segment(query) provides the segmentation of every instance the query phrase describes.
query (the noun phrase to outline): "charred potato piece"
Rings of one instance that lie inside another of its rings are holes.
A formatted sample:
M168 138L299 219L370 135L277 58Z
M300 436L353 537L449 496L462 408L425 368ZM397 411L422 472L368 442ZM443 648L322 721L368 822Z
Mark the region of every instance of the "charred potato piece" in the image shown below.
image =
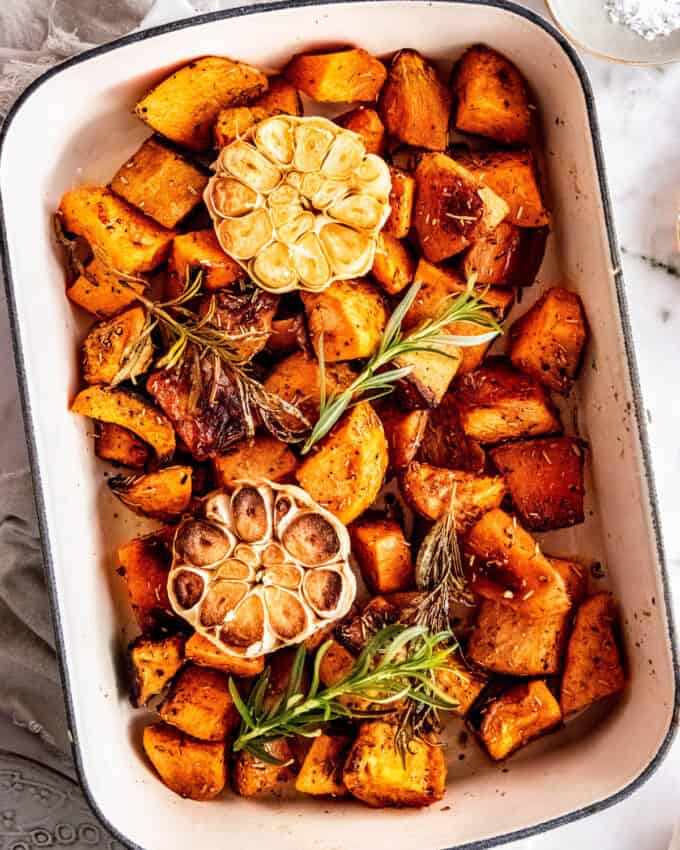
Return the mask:
M447 695L448 699L456 704L456 708L452 710L454 714L465 716L471 708L484 689L487 683L487 677L481 672L470 668L459 655L450 655L446 666L435 671L434 677L437 687Z
M124 389L111 389L99 386L90 386L79 393L71 404L71 411L92 419L119 425L130 430L153 448L160 463L169 460L175 451L175 433L169 420L156 408L142 396Z
M578 371L587 337L587 328L582 302L577 294L560 287L552 287L510 328L510 345L509 356L514 365L548 387L564 395L568 394Z
M180 145L195 151L205 151L211 146L213 126L222 108L247 102L267 90L268 81L265 75L251 66L220 56L206 56L185 65L159 83L136 104L135 111L138 117L163 136Z
M545 615L569 610L571 604L565 580L559 570L543 555L537 542L519 524L515 518L497 508L484 514L470 529L464 542L464 553L466 557L467 572L472 590L480 596L498 601L523 611L528 615Z
M323 339L324 360L329 363L369 357L379 345L388 317L387 305L384 298L375 285L366 280L346 280L334 282L322 292L317 293L303 292L302 299L305 307L311 342L318 357Z
M384 291L389 295L396 295L412 283L416 268L416 261L405 243L383 232L378 237L373 265L371 271L372 276L380 283Z
M143 744L146 754L165 785L180 796L194 800L201 801L213 799L221 793L226 783L227 773L225 758L225 747L223 742L215 743L195 740L176 729L163 723L157 723L144 727Z
M389 468L390 472L396 472L405 467L415 458L427 427L429 413L425 410L406 411L391 403L387 402L381 405L378 410L388 444L389 460Z
M211 668L231 675L248 677L258 675L264 670L264 657L260 656L247 658L230 654L221 649L199 633L194 633L186 643L184 651L186 659L196 665Z
M98 422L96 426L95 441L95 454L102 460L136 469L144 468L150 456L149 447L133 433L124 427L110 423Z
M303 113L302 103L296 88L281 76L274 76L269 78L269 86L266 92L258 97L246 106L228 107L220 111L214 126L214 142L216 147L220 148L242 137L260 121L278 114L287 114L301 117Z
M360 48L348 48L343 50L320 53L305 53L294 56L285 67L283 72L287 79L298 89L318 102L345 103L356 101L375 101L387 75L385 67L379 60Z
M493 190L510 208L506 219L509 223L522 228L541 228L549 224L550 218L542 197L537 166L533 154L529 148L513 151L500 151L484 153L473 153L459 157L459 161L481 184Z
M228 734L233 731L240 721L240 717L229 691L228 677L219 671L203 667L188 665L182 669L174 679L169 693L159 708L159 713L162 720L196 739L210 741L224 741Z
M456 398L464 431L471 438L483 444L495 443L510 439L559 433L562 427L557 414L552 408L549 396L543 387L529 376L516 370L503 358L494 357L487 360L478 370L464 376L456 388Z
M391 182L391 188L389 202L391 210L390 215L383 229L382 233L397 239L402 239L408 236L411 226L416 184L413 176L400 169L390 166Z
M533 228L520 228L508 222L502 222L488 235L480 238L470 247L463 258L462 269L464 276L468 279L474 276L478 284L525 287L533 284L542 263L549 230L548 226Z
M292 480L298 464L297 458L286 444L267 433L259 433L251 440L236 444L230 452L216 456L212 460L214 475L217 486L233 489L238 480L264 478L276 482L283 482Z
M484 470L486 459L484 452L476 442L468 438L462 427L454 393L449 390L443 398L439 406L429 412L417 453L409 461L415 459L434 467L480 473Z
M205 172L168 147L150 137L120 168L111 181L110 188L118 195L166 228L173 228L201 202L203 192L209 180Z
M188 509L192 494L192 467L179 465L165 468L149 474L125 476L114 476L108 480L108 485L112 492L133 512L166 522L178 519Z
M399 524L378 514L366 514L349 527L353 553L359 564L364 581L373 593L390 593L410 589L414 584L414 573L410 547Z
M67 192L62 197L58 213L64 230L82 237L88 242L94 254L115 274L135 275L155 269L166 260L175 232L161 226L106 188L95 186L84 186Z
M367 153L371 154L382 155L384 150L386 135L384 126L377 112L370 108L361 106L338 117L334 120L341 126L354 132L361 136Z
M305 458L296 471L297 480L313 499L336 515L343 523L348 524L355 519L374 502L385 478L388 460L388 449L382 424L369 402L360 402L351 408L320 443L314 453Z
M168 263L168 275L164 293L166 300L172 300L180 296L189 281L198 271L202 272L201 284L204 290L211 292L228 287L245 278L246 274L243 268L223 251L218 242L213 229L194 231L176 236L173 240Z
M139 626L143 633L150 633L177 622L167 594L167 581L172 559L171 544L175 529L165 528L151 534L133 539L118 548L118 572L125 580L132 609Z
M138 293L142 293L144 289L144 284L137 281L126 281L114 272L108 269L103 262L95 257L85 266L85 274L80 274L67 289L66 294L71 301L92 314L102 318L108 318L118 313L135 302Z
M452 99L450 91L441 80L435 67L415 50L407 49L398 52L392 60L385 84L380 95L379 112L389 134L403 143L432 150L445 150L448 143L448 130Z
M127 654L131 680L130 687L130 699L133 707L139 707L147 704L151 698L160 694L184 663L184 646L186 639L183 634L176 634L158 638L140 635L129 645Z
M561 686L560 705L565 716L581 711L599 700L620 692L626 683L621 656L617 643L615 629L616 618L611 593L601 592L590 597L581 604L576 614L574 625L567 648L564 673Z
M506 144L517 144L527 142L531 124L529 97L524 79L514 64L499 53L483 45L477 45L467 50L454 71L453 86L457 99L455 115L455 126L459 131L491 138Z
M314 739L305 757L295 783L296 790L302 793L317 796L327 795L336 796L344 796L348 793L343 780L343 768L351 742L349 736L323 733Z
M571 437L557 437L514 441L497 447L490 452L495 465L503 476L515 508L524 526L533 531L544 531L571 526L584 521L583 499L585 490L583 481L584 445L579 439Z
M426 258L432 262L438 262L459 253L479 237L493 230L508 214L508 205L488 186L480 186L476 176L446 154L437 153L423 155L415 171L416 189L413 217L413 223L421 249Z
M376 807L397 806L427 806L443 798L446 788L446 764L441 747L429 745L421 740L415 740L402 757L395 746L395 737L398 726L382 721L362 722L359 728L359 734L348 755L343 776L345 785L350 793L368 805Z
M453 492L457 531L463 532L479 519L485 512L499 507L506 493L506 489L503 480L500 476L483 476L459 470L444 469L413 461L400 475L399 483L402 494L407 503L419 514L429 520L438 520L450 507Z
M478 734L492 759L500 761L538 737L553 729L561 723L562 717L559 704L544 681L535 680L512 686L483 708Z
M109 385L119 380L138 377L149 368L153 354L153 345L149 336L139 344L143 332L147 326L147 316L145 310L140 307L132 307L110 319L101 321L93 326L83 342L81 356L83 378L89 384L100 384Z
M283 784L289 780L292 774L291 767L293 756L288 739L280 738L263 745L271 757L282 763L278 765L266 763L256 758L248 752L242 751L237 754L234 761L231 774L232 785L235 792L241 796L248 797L257 796L275 791Z

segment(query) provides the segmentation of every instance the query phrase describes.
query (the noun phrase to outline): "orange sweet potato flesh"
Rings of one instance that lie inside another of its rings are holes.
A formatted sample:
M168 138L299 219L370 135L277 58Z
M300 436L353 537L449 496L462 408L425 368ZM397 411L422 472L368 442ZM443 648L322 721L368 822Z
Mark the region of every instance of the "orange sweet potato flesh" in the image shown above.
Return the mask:
M172 558L171 545L174 529L165 528L151 534L133 539L119 547L118 552L119 574L125 579L132 608L140 628L145 633L151 632L168 624L176 621L167 593L167 580Z
M232 450L227 453L215 456L212 460L216 485L222 487L233 488L238 480L243 479L265 478L275 482L291 481L299 461L287 445L268 433L262 433L257 435L250 441L244 441L235 445Z
M66 292L67 296L71 301L92 314L104 318L111 317L135 302L137 292L142 293L144 289L144 284L136 281L127 281L121 280L120 276L109 270L105 264L98 258L93 258L85 267L85 274L81 274L71 283Z
M218 647L201 634L195 632L185 644L184 652L186 659L196 665L214 669L230 675L247 677L259 675L264 670L264 656L259 656L248 658L228 653Z
M379 155L383 155L386 138L385 128L377 112L372 108L361 106L338 117L334 120L343 127L360 135L364 143L367 153Z
M385 224L382 233L397 239L402 239L408 236L411 225L416 183L414 177L401 169L390 166L391 180L391 189L389 199L390 209L390 215Z
M227 736L240 723L240 717L229 691L228 678L224 673L204 667L187 665L176 675L168 694L159 708L159 713L162 720L196 739L208 741L224 741Z
M344 50L319 53L305 53L294 56L286 66L283 72L287 79L298 89L318 102L349 103L355 101L374 101L378 95L387 75L385 67L379 60L360 48L349 48Z
M381 285L384 291L389 295L394 295L399 293L413 282L416 266L416 261L413 255L405 243L386 233L382 232L378 238L373 266L370 273Z
M147 325L147 315L144 309L138 306L132 306L113 317L102 321L92 326L83 342L81 350L81 359L83 379L89 384L111 385L125 366L131 378L139 377L150 365L153 352L153 346L150 339L142 346L142 350L134 356L134 364L129 361Z
M145 752L165 785L180 796L199 801L210 800L219 795L224 788L227 778L227 770L225 758L225 746L223 742L214 743L195 740L172 727L162 723L157 723L145 727L143 735L143 744Z
M462 265L463 274L468 279L474 276L478 284L525 287L533 284L542 262L549 230L548 226L533 228L520 228L508 222L501 222L495 230L475 241L465 254Z
M167 522L176 521L188 509L192 496L192 467L179 465L164 468L144 475L126 476L116 476L109 479L108 483L111 490L129 509L138 514Z
M351 742L348 736L323 733L314 739L311 746L305 757L295 783L296 791L316 796L323 795L344 796L348 793L342 777L344 764Z
M468 438L463 430L454 392L448 391L438 407L430 411L418 449L417 460L435 467L479 473L485 469L485 453L475 441Z
M303 113L302 103L297 89L282 76L276 75L269 78L269 86L266 92L258 97L246 106L240 106L228 107L220 111L214 126L214 136L215 146L220 148L243 136L258 122L278 114L286 114L300 117Z
M164 292L166 300L177 298L186 286L188 277L195 275L197 271L202 271L202 285L205 290L211 292L231 286L245 277L245 270L221 249L212 228L182 234L174 238L168 262L168 276Z
M388 445L389 455L389 470L395 472L407 466L415 458L425 431L429 413L425 410L419 410L407 411L392 403L387 402L379 406L377 411L382 423Z
M96 424L95 444L95 453L100 459L135 469L143 469L150 457L149 447L133 433L124 427L110 423L100 422Z
M253 797L277 791L292 775L290 763L293 757L291 747L287 739L279 738L267 743L265 747L271 756L282 764L276 765L263 762L248 753L243 751L238 753L233 764L231 780L234 791L241 796L248 797Z
M365 582L373 593L391 593L410 589L414 584L414 574L410 548L400 524L383 516L368 513L352 524L350 531L353 553L358 562Z

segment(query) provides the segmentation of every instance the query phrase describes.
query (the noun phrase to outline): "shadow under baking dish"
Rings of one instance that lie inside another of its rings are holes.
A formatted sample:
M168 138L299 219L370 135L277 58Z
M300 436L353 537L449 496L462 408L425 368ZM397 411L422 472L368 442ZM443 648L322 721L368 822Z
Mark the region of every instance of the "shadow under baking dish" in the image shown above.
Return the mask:
M227 834L237 834L241 850L277 845L280 850L365 850L386 844L395 850L490 846L569 822L623 798L651 774L670 745L678 712L675 653L668 591L636 369L591 90L582 65L563 37L537 15L503 0L361 0L357 2L305 3L278 2L214 13L135 34L83 54L45 73L17 102L3 129L0 163L3 256L15 346L53 614L76 762L89 803L114 834L129 846L182 850L199 839L203 850L218 850ZM484 41L507 54L528 79L538 110L543 171L553 209L553 232L538 284L526 292L519 313L550 283L564 282L582 295L592 332L579 385L579 430L592 446L587 522L549 535L549 554L591 556L603 562L621 611L631 684L610 712L597 711L532 745L502 766L492 764L472 746L449 745L451 768L446 800L423 811L374 811L348 800L320 802L300 795L258 803L229 795L207 805L178 799L157 780L140 753L139 728L146 716L130 709L116 666L133 629L124 592L114 574L116 545L145 527L142 520L122 513L102 482L100 462L92 455L88 424L68 412L67 403L80 381L74 351L86 324L63 296L63 268L51 234L51 216L63 191L80 182L105 182L149 132L130 115L130 107L147 87L193 56L224 53L268 69L279 68L290 54L314 46L354 42L381 56L408 45L448 66L467 45Z

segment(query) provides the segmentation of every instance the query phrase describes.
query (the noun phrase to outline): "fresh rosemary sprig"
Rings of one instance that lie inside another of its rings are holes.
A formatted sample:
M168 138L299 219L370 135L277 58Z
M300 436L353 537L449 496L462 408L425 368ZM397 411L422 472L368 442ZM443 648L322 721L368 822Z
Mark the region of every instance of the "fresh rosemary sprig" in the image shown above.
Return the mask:
M229 682L229 688L242 722L233 746L235 752L245 750L264 762L278 764L265 747L267 743L278 738L296 736L317 737L328 722L343 718L376 718L390 712L397 702L405 698L443 710L456 708L449 697L437 687L433 672L446 667L447 660L455 648L451 631L433 633L423 626L405 626L397 624L385 627L372 637L348 674L332 686L320 690L319 670L322 659L332 642L328 641L320 647L314 659L310 686L306 693L301 689L306 653L302 644L297 650L286 691L267 709L265 699L269 683L269 668L261 674L251 692L247 703L243 699L232 677ZM362 710L347 704L347 697L362 698L384 708Z
M403 320L418 294L420 283L414 282L392 314L385 328L380 345L356 379L344 390L329 397L326 396L323 351L323 340L320 346L321 394L319 417L302 449L303 455L326 435L349 407L360 400L374 400L392 392L397 382L407 376L413 366L384 369L400 356L417 352L432 352L451 357L445 347L452 345L464 347L478 345L491 340L501 333L502 329L482 300L482 295L473 292L474 281L470 280L466 291L455 297L449 296L437 316L425 320L405 336L402 329ZM454 322L464 322L488 329L487 333L471 336L447 334L447 327Z

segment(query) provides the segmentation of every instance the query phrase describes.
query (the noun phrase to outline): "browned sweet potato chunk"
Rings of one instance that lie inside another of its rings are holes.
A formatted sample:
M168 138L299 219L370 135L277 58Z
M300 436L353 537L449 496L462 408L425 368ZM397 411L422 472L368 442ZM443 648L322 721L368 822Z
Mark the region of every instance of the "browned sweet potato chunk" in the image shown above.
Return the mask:
M387 75L385 67L379 60L360 48L349 48L344 50L321 53L305 53L294 56L285 67L283 72L287 79L300 90L318 102L330 102L375 101Z
M477 473L482 472L485 466L485 453L477 443L467 437L462 427L454 393L449 390L438 407L429 412L417 455L418 460L431 466Z
M184 662L184 646L186 638L181 633L162 637L154 638L141 635L129 645L127 655L130 674L130 699L134 707L139 707L148 703L151 698L161 693L169 681L173 678Z
M415 50L406 49L398 52L392 60L385 84L380 95L379 111L388 132L393 137L407 144L432 150L444 150L448 142L448 129L452 98L449 90L440 79L435 67Z
M183 732L200 740L223 741L232 730L238 725L240 718L228 689L228 677L219 671L203 667L188 665L181 670L174 680L169 693L159 708L159 714L165 722L178 728Z
M225 758L225 747L223 742L215 743L195 740L172 727L159 722L145 727L143 735L143 744L145 752L165 785L180 796L199 801L213 799L221 793L226 783L227 773Z
M232 336L232 349L237 357L244 362L250 360L265 347L273 318L279 304L279 296L265 291L257 287L252 287L241 291L223 290L200 297L198 308L199 317L204 318L210 314L210 326Z
M343 768L351 742L349 736L323 733L314 739L305 757L295 783L296 791L317 796L321 795L344 796L348 793L343 780Z
M381 420L387 441L389 454L389 469L393 472L400 470L406 466L415 458L425 431L429 413L424 410L406 411L391 403L387 402L378 407L378 414Z
M150 454L148 446L134 434L124 427L110 423L98 422L96 426L95 441L95 454L101 459L117 464L137 469L143 468L149 459Z
M351 794L371 806L377 807L394 806L427 806L443 798L446 786L446 764L441 747L429 745L420 740L415 740L402 757L395 745L395 737L398 726L382 721L371 721L361 723L358 736L351 749L344 768L344 783Z
M79 275L68 288L66 294L71 301L96 316L107 318L116 314L136 301L136 292L143 293L144 285L136 281L127 281L121 280L120 276L109 270L101 260L95 257L85 267L86 274Z
M413 282L416 266L415 259L407 247L405 243L383 232L379 235L371 274L381 285L386 293L390 295L397 294Z
M251 440L236 444L230 452L214 457L212 461L216 484L221 487L233 488L236 481L242 479L265 478L277 482L291 481L298 463L296 457L287 445L268 433L259 433Z
M478 181L482 185L491 188L509 207L507 222L523 228L543 227L549 224L550 218L542 198L538 172L533 153L528 148L516 151L502 151L483 153L475 153L460 156L459 160Z
M499 53L483 45L477 45L467 50L455 69L453 84L457 100L455 116L455 127L460 131L488 137L507 144L517 144L527 141L531 123L529 100L525 81L515 65Z
M114 476L108 480L109 489L133 512L167 522L178 519L188 508L192 495L192 467L177 465L146 474Z
M620 692L626 683L615 631L616 618L611 595L605 591L587 598L578 609L567 649L565 668L561 686L560 705L565 716L583 710L599 700Z
M268 85L267 77L255 68L222 56L206 56L185 65L159 83L136 104L135 111L137 116L162 135L178 144L197 151L207 150L211 144L213 126L221 109L227 106L240 104L248 101L265 91Z
M335 633L339 642L350 654L359 655L370 638L383 627L398 622L401 613L399 607L382 596L375 596L364 606L362 611L348 618L338 626ZM404 596L408 594L391 594L392 597Z
M307 346L306 327L304 313L300 312L286 318L273 319L271 327L271 332L267 340L265 349L277 359L292 353L299 349L303 349Z
M394 359L394 365L399 368L410 367L410 372L398 383L398 394L401 405L408 409L435 408L441 401L458 371L463 358L460 347L448 344L441 349L446 349L446 353L424 351L408 352L400 355Z
M296 88L283 77L275 75L269 78L269 86L266 92L255 99L247 106L238 106L228 107L220 111L214 126L214 138L215 146L220 148L243 136L258 122L278 114L285 114L299 116L303 113L301 100Z
M366 514L350 526L352 550L359 564L362 575L370 591L374 593L390 593L410 589L414 584L414 575L410 547L399 524L379 514Z
M574 525L584 521L583 497L585 492L583 481L584 445L579 439L571 437L552 437L510 442L492 449L490 454L499 471L503 476L516 510L524 526L533 531L544 531Z
M464 376L456 388L456 398L464 430L469 437L482 443L496 443L507 439L557 433L562 429L557 414L552 410L549 397L543 387L527 375L515 370L505 358L489 358L478 370Z
M187 283L198 271L202 271L202 285L205 290L211 292L230 286L246 277L246 271L222 250L212 228L183 234L174 237L168 263L168 276L165 288L165 299L170 300L176 298L181 294Z
M194 633L185 644L185 656L187 660L199 666L212 668L231 675L248 677L260 674L264 668L264 656L248 658L228 653L218 647L202 635Z
M560 287L552 287L510 328L510 346L509 355L513 364L550 388L565 395L569 392L579 368L587 335L586 321L581 300L577 294Z
M167 580L172 558L171 545L174 529L165 528L151 534L134 539L122 545L118 550L118 573L124 577L133 611L142 632L149 633L174 621L175 617L167 593Z
M89 244L93 252L114 273L134 275L155 269L167 258L175 232L161 226L106 188L94 186L84 186L66 192L62 197L58 213L65 231L83 237Z
M457 655L450 655L446 667L435 671L435 680L437 685L456 705L456 709L451 709L453 713L462 716L466 715L483 690L487 682L487 677L480 671L471 669L462 658Z
M562 717L559 704L544 681L537 680L514 685L484 707L479 730L479 736L493 760L503 760L513 752L560 724Z
M459 253L479 237L493 230L508 215L508 206L496 193L486 186L481 187L477 178L463 166L445 154L425 154L420 160L415 171L416 189L413 217L413 223L422 252L429 261L437 262Z
M362 137L367 153L382 155L384 148L386 135L384 126L377 112L371 108L360 106L338 117L334 120L343 127L356 133Z
M382 232L397 239L405 238L410 232L416 184L413 176L402 170L394 167L390 167L392 185L389 200L391 211Z
M280 766L262 762L246 751L238 752L233 764L231 778L233 788L235 792L244 797L252 797L273 792L280 788L292 776L291 763L294 757L288 739L282 738L264 744L265 748L271 757L281 762Z
M413 461L401 474L399 481L401 491L408 504L419 514L430 520L437 520L449 509L453 491L454 497L457 529L461 532L468 528L486 512L500 506L506 491L503 479L499 476L475 475L466 471L444 469Z
M506 286L529 286L533 284L542 262L549 230L548 226L533 228L521 228L507 222L501 222L494 231L476 241L465 254L462 265L463 274L468 279L474 276L479 284Z
M352 669L355 663L356 659L346 648L336 641L331 638L331 644L324 654L319 669L319 677L324 686L329 687L344 678Z
M146 312L140 307L131 307L113 318L96 323L89 331L83 343L81 357L83 379L90 384L111 384L116 380L138 377L150 366L153 353L153 346L149 337L140 349L138 342L147 324Z
M519 524L516 519L498 508L487 512L472 526L464 542L467 571L472 589L477 594L520 609L529 615L543 615L569 610L570 602L566 582L559 570L543 555L537 542Z

